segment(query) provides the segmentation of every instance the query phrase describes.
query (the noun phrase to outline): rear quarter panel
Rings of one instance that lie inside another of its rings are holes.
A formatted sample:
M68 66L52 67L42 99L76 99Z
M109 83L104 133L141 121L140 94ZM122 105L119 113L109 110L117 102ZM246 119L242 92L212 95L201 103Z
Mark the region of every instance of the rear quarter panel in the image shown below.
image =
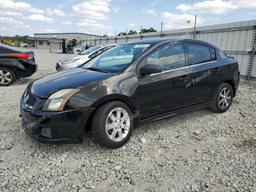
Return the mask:
M233 58L227 58L229 57L221 59L222 65L223 65L222 70L223 68L222 74L222 78L223 82L227 82L232 83L232 85L234 90L235 96L239 85L240 79L240 75L239 66L237 60Z

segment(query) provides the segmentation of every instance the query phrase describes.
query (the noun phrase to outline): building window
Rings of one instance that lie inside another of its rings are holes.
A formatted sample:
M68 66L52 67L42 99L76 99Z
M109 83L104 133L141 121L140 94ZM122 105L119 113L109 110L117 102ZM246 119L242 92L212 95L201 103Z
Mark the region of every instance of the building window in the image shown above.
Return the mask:
M47 42L48 47L50 44L50 42Z
M43 41L39 41L39 45L43 45Z

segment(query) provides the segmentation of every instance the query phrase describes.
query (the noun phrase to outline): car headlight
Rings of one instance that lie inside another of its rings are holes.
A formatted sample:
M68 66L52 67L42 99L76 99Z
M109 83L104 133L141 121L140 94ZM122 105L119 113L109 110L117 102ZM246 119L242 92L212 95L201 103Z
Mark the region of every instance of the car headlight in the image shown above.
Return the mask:
M75 58L77 59L73 59L67 60L62 62L62 64L68 64L73 63L81 59L79 58Z
M48 98L43 107L43 111L63 111L66 104L71 96L80 91L78 90L80 89L65 89L58 91L54 93Z

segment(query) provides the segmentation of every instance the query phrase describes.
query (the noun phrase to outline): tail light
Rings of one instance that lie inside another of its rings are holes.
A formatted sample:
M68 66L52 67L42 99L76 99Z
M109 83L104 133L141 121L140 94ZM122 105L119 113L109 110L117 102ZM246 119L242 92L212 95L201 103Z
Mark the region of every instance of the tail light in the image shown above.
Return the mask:
M18 58L24 60L32 59L33 57L34 56L30 54L20 53L12 53L14 54L10 54L9 56L14 58Z

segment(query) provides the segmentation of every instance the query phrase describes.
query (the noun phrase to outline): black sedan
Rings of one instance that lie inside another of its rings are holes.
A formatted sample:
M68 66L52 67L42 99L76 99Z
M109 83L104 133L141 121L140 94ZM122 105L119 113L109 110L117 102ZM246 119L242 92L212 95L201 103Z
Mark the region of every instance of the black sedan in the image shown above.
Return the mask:
M21 78L28 77L35 73L37 69L37 65L35 64L34 53L32 52L23 52L8 46L0 44L0 86L8 86L10 85L18 79Z
M96 139L101 145L111 148L116 148L125 144L130 138L133 128L140 123L157 120L192 110L209 107L217 112L224 112L228 110L238 89L240 75L237 61L225 55L220 49L213 45L205 42L194 40L174 40L159 39L155 40L146 40L119 45L95 58L82 67L49 75L30 83L21 99L20 104L21 108L22 126L26 133L42 142L81 142L86 129L91 129Z

